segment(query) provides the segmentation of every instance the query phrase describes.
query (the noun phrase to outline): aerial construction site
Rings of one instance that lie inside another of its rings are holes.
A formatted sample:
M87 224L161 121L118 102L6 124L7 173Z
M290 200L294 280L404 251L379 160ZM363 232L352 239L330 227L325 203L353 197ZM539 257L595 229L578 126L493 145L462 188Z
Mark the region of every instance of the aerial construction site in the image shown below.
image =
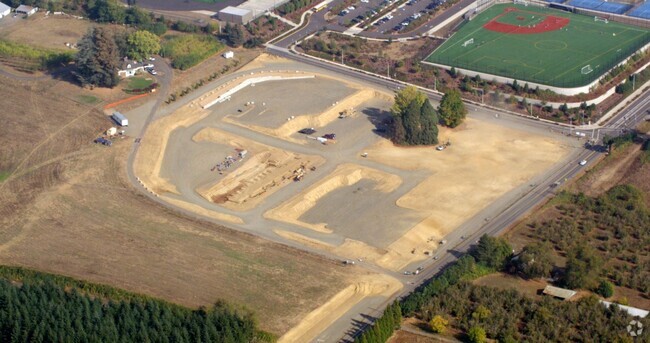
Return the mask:
M440 243L463 223L480 216L489 221L490 204L516 198L538 178L568 156L579 143L544 130L523 126L498 116L484 114L472 116L456 129L441 128L439 138L446 148L426 147L397 147L384 137L384 122L389 116L394 90L361 83L295 62L263 55L230 78L152 123L145 134L134 162L135 176L154 197L201 216L265 238L346 261L375 266L384 272L372 277L361 275L327 303L315 310L281 339L285 341L307 341L320 331L319 325L329 324L364 299L388 297L403 286L394 276L413 269L424 260L447 253Z

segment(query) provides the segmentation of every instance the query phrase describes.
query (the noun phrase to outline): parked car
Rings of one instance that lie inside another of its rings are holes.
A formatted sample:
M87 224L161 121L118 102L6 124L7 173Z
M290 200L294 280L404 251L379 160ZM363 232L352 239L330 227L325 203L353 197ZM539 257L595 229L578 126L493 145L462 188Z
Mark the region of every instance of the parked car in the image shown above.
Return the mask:
M109 140L102 137L100 137L94 140L95 143L100 144L107 146L111 146L112 145L112 141Z
M298 132L302 134L310 135L316 132L317 131L313 128L305 128L298 131Z
M583 166L587 164L587 160L583 160L579 162L579 165Z
M323 135L323 139L324 138L331 140L335 139L336 135L333 133L329 133L331 134L327 134Z

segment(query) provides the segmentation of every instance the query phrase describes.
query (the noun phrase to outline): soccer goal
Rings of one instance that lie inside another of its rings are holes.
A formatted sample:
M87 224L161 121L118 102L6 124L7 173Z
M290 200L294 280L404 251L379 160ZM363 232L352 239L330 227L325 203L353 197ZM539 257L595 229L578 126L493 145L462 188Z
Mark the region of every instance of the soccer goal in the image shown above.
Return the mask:
M513 0L514 5L515 4L518 4L526 6L528 6L528 1L524 0Z
M596 16L594 16L594 21L597 22L603 22L607 24L608 23L608 19L602 17Z
M593 70L590 65L588 65L584 66L581 70L581 74L585 75L591 73Z
M467 47L467 46L472 44L474 43L474 39L472 38L466 41L462 44L463 47Z

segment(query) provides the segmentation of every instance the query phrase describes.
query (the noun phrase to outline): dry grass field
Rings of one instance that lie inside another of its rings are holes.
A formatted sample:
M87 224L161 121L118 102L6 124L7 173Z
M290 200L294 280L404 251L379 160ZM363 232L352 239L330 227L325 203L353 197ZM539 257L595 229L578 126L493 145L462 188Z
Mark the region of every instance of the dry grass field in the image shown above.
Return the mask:
M21 20L14 24L6 28L0 30L0 38L5 38L12 41L35 46L47 48L66 49L65 43L72 43L76 44L92 25L96 25L87 20L81 20L66 16L45 16L43 12L39 12L27 20Z
M84 102L88 95L73 87L68 87L67 97L62 97L57 90L66 87L64 82L56 81L22 84L0 76L0 87L5 91L0 103L4 125L0 126L0 172L3 180L0 184L0 264L22 266L106 284L158 297L188 306L208 305L220 299L248 307L259 316L261 328L280 335L296 324L308 313L336 294L348 284L349 277L343 268L330 261L219 226L183 217L154 203L133 190L126 179L126 159L132 139L116 139L112 148L93 144L92 140L101 132L112 125L99 110Z

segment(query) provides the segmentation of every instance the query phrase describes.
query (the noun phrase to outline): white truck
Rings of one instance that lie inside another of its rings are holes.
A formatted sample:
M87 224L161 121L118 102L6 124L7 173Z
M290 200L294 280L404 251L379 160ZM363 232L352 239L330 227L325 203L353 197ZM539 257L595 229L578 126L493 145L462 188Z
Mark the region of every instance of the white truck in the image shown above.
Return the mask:
M128 125L128 120L124 115L119 112L114 112L112 115L112 119L119 125L123 127L129 126Z

